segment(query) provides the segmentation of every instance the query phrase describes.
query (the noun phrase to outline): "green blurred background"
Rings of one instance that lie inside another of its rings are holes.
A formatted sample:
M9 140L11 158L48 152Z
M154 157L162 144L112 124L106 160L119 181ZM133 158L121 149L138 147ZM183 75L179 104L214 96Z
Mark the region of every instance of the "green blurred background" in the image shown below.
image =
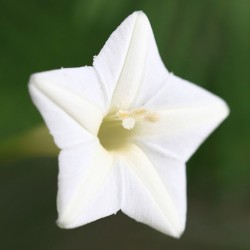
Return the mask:
M0 0L0 181L0 249L6 250L25 249L52 250L77 249L129 249L133 250L162 249L230 249L241 250L250 249L250 86L250 0L167 0L163 1L129 0L70 0ZM162 58L169 70L182 77L198 84L217 94L227 101L231 109L231 115L197 152L187 164L188 186L188 212L187 229L180 240L173 239L130 219L121 213L73 230L60 230L55 224L56 217L57 161L56 156L46 155L46 151L52 151L49 146L50 142L45 131L33 130L42 123L42 119L32 104L27 91L27 83L31 73L64 67L75 67L92 64L93 55L97 54L110 34L124 18L136 10L143 10L151 22ZM38 152L34 149L40 147L45 151Z

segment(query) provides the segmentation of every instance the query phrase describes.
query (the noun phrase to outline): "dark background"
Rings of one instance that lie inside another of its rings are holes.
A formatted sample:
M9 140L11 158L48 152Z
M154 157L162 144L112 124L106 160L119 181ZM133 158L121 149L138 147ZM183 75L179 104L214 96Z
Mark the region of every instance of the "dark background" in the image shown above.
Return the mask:
M250 0L167 0L163 1L129 0L91 0L86 1L82 0L0 0L0 162L0 249L6 250L25 249L52 250L77 249L129 249L133 250L162 249L230 249L241 250L250 249L250 96ZM187 164L188 188L188 213L187 228L181 239L177 240L164 235L144 225L135 222L121 213L73 230L61 230L55 224L56 217L57 161L55 156L48 156L51 151L46 136L34 136L33 130L42 123L42 119L32 104L27 91L27 83L30 75L35 72L65 67L75 67L92 64L93 56L97 54L113 30L130 14L136 10L143 10L147 15L153 28L160 53L169 70L182 77L198 84L217 94L227 101L231 109L231 113L229 117L198 151ZM45 148L43 152L37 152L33 149L38 145Z

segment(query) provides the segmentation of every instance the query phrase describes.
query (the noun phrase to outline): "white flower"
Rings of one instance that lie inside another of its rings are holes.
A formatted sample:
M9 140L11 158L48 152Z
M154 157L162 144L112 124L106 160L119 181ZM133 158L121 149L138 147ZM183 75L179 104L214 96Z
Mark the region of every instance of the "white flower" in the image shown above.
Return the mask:
M145 14L141 12L135 12L126 19L110 37L99 54L94 60L93 67L86 67L61 69L32 75L29 85L30 91L33 101L41 113L57 145L61 150L59 157L58 195L57 204L59 216L58 225L64 228L74 228L115 213L120 209L126 214L138 221L146 224L164 233L178 238L185 228L186 214L186 184L185 163L198 147L228 114L228 109L224 101L218 97L168 72L159 55L150 24Z

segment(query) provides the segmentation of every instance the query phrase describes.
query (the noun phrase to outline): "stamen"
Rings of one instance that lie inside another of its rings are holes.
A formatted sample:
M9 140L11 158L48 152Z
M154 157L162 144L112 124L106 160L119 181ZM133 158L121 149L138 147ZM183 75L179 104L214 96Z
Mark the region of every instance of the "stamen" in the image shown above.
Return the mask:
M157 122L159 119L159 117L157 113L150 110L148 110L144 108L138 108L130 111L123 110L119 110L116 114L117 118L122 121L122 124L123 128L130 130L134 128L136 121L141 120L147 121L150 122Z
M146 120L151 122L155 122L159 121L159 115L155 112L149 111L151 112L148 112L145 116L145 118Z
M139 117L137 118L142 117L147 113L147 110L144 108L137 108L139 109L135 109L131 111L131 115L135 117Z
M122 120L128 118L130 116L130 112L129 111L119 110L116 115L118 116L118 118Z

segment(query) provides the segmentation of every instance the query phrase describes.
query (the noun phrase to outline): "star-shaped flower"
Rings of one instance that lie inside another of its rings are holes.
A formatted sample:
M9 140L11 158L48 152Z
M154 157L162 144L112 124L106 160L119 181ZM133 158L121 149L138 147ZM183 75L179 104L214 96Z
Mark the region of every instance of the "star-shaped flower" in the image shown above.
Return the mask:
M57 145L61 150L59 157L58 195L57 204L59 216L58 225L64 228L74 228L115 213L120 209L126 214L138 221L146 224L164 233L178 238L185 228L186 214L186 184L185 163L203 141L218 125L228 115L228 108L223 100L203 89L168 72L159 55L150 24L145 14L141 12L135 12L126 19L110 37L101 51L95 58L92 67L61 69L32 75L29 85L30 91L33 101L41 113Z

